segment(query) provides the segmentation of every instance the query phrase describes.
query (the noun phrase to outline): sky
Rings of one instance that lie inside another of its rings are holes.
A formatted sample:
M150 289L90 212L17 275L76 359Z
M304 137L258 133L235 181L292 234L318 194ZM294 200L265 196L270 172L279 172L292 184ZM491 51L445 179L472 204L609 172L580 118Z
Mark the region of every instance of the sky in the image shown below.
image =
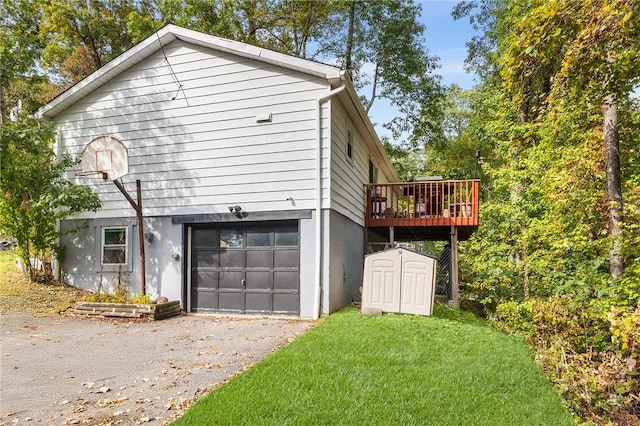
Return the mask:
M464 69L464 61L466 57L466 42L471 39L474 33L467 17L456 21L451 15L451 11L459 0L416 0L422 7L422 15L419 21L426 26L424 37L430 55L439 57L440 68L434 72L441 76L443 85L455 83L464 89L471 89L475 83L475 75L466 73ZM395 111L388 103L381 99L377 99L370 111L371 118L380 137L386 136L393 141L389 131L383 128L381 124L388 121L395 115Z
M455 83L465 89L470 89L474 84L474 75L466 73L462 67L467 54L465 43L471 39L474 34L467 17L456 21L451 17L451 11L459 0L424 0L416 2L422 5L422 15L419 21L427 27L424 36L429 53L439 57L441 66L437 71L443 78L443 83L447 85Z

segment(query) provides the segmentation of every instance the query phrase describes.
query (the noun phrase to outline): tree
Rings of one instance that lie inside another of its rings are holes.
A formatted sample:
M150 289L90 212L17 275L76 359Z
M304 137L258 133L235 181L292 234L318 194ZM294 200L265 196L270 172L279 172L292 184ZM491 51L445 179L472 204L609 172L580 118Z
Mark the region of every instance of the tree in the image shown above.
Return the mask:
M61 258L62 252L56 241L60 234L56 229L57 221L83 211L97 211L101 205L98 198L88 187L75 185L63 177L63 172L75 162L67 156L56 160L50 147L55 134L52 124L38 122L23 116L20 120L3 125L0 137L0 194L0 233L13 236L18 240L17 252L30 279L35 280L37 276L37 269L30 259L37 258L50 273L51 256Z
M609 235L611 242L609 260L611 276L618 277L624 273L624 261L622 250L623 208L618 123L618 103L629 96L640 75L640 67L634 59L640 51L640 4L630 0L607 1L603 0L557 0L532 2L530 9L517 23L511 36L504 40L504 54L501 61L503 78L506 87L527 114L534 108L533 114L539 115L552 109L551 105L568 96L577 101L584 98L602 106L601 131L603 135L604 159L606 174L606 195L608 203ZM561 110L555 109L556 116Z
M1 3L0 12L0 126L7 121L9 110L18 105L18 99L13 95L15 91L12 85L19 80L23 81L32 86L35 81L40 79L34 71L35 66L41 53L42 45L39 38L39 28L41 17L42 0L5 0ZM25 101L29 98L20 98Z
M226 38L232 38L231 24L222 15L222 9L224 5L220 2L212 2L208 0L141 0L136 2L136 9L129 13L127 21L127 27L133 42L139 42L158 30L164 25L170 22L183 27Z
M437 58L429 55L422 34L425 28L417 20L422 8L411 0L395 1L370 1L351 0L338 3L344 29L320 44L334 46L328 50L339 60L339 64L347 70L356 87L360 90L368 89L370 94L360 96L368 112L378 98L386 99L399 110L399 115L383 125L398 139L404 134L408 134L412 145L417 146L440 139L443 135L439 125L442 117L441 105L443 94L439 77L433 73L437 67Z
M40 28L40 36L46 43L43 52L41 65L54 74L58 74L64 84L68 85L73 84L99 68L132 46L133 42L127 30L127 20L130 13L134 11L133 0L52 0L45 3L43 22Z
M384 125L398 138L408 135L413 147L443 138L440 123L443 94L439 78L433 73L437 67L437 58L429 55L425 42L422 38L424 27L417 21L422 7L411 0L393 1L344 0L320 2L309 0L224 0L214 4L204 0L143 0L138 3L138 9L129 15L128 27L134 41L139 41L168 21L203 32L240 41L292 55L334 63L346 69L359 92L369 91L361 97L366 109L370 110L378 99L385 98L399 110L399 114Z

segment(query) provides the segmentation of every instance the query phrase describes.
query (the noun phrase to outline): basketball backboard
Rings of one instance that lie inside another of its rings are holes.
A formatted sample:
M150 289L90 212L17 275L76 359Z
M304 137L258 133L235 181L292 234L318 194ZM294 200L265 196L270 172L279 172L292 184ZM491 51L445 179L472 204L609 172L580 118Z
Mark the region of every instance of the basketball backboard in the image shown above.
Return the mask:
M113 181L128 174L128 152L126 147L122 142L115 138L110 136L101 136L94 139L88 144L84 148L81 159L81 175L89 177L100 177L106 180Z

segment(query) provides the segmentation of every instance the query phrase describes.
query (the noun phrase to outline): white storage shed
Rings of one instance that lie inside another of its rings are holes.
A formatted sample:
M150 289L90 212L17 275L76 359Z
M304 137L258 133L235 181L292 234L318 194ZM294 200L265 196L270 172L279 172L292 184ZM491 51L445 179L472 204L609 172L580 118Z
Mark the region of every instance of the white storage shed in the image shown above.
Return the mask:
M437 266L437 259L427 255L400 248L396 248L370 254L365 257L362 304L362 312L366 314L373 314L382 312L397 313L406 313L428 315L432 315L435 293Z

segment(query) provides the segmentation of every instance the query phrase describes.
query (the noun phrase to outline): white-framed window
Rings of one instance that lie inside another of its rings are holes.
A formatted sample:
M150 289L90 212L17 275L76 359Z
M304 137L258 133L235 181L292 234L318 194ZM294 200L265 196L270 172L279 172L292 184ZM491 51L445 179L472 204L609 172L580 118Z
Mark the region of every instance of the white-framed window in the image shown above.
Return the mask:
M349 160L353 160L353 134L352 130L348 127L347 132L346 151L347 157Z
M128 238L128 227L124 226L102 227L101 263L104 265L126 265L128 262L128 249L127 244Z

